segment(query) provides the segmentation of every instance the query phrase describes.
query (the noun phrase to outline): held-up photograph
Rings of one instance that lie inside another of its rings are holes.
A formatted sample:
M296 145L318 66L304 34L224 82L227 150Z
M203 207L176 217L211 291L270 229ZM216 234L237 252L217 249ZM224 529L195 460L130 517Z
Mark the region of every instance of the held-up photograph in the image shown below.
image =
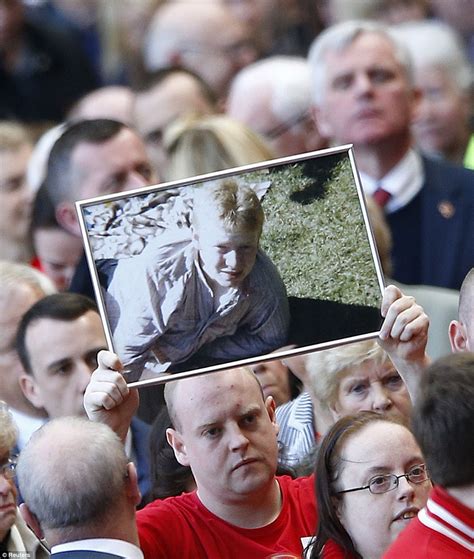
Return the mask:
M127 381L135 385L161 383L169 380L312 351L377 336L381 322L380 309L383 280L351 146L334 148L261 163L76 203L88 259L110 349L116 352L124 365Z

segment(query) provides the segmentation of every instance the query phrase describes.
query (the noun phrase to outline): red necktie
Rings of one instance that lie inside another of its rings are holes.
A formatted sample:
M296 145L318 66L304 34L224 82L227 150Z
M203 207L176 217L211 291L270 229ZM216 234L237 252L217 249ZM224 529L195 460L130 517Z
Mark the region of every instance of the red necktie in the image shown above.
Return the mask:
M382 188L380 186L373 194L373 198L378 205L382 208L384 208L386 204L387 204L391 197L391 194Z

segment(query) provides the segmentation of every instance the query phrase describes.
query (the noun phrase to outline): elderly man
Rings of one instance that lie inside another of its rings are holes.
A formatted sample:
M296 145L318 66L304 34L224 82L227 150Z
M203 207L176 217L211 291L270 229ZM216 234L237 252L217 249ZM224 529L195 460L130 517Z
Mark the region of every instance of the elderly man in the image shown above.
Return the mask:
M402 559L414 555L418 559L439 559L443 558L472 559L474 551L473 537L474 451L474 439L472 435L474 428L474 353L452 354L432 364L427 371L421 385L421 394L412 416L412 429L421 449L434 486L430 493L426 507L421 510L383 556L387 559Z
M278 157L288 156L324 148L328 145L318 132L311 119L311 86L310 71L306 58L291 56L273 56L249 65L239 71L231 83L227 104L227 113L233 118L242 122L266 139Z
M369 22L345 22L329 28L318 37L311 48L309 59L313 72L314 115L320 132L337 143L353 143L362 184L367 194L373 195L380 205L384 205L393 236L393 278L406 284L429 284L458 289L464 277L474 260L474 205L473 172L421 157L412 147L411 126L419 98L418 92L411 83L410 62L404 48L393 39L382 26Z
M257 58L257 52L249 37L249 31L224 3L208 0L203 2L167 2L158 8L151 22L145 42L144 59L146 70L153 71L171 66L179 66L194 71L206 81L219 99L225 100L229 83L237 71Z
M100 317L94 301L75 293L61 293L51 295L40 300L29 309L22 318L17 331L16 347L25 372L20 377L21 389L30 403L38 409L45 409L50 419L67 416L81 416L85 414L83 406L83 397L92 372L97 364L96 357L98 352L107 346ZM127 453L137 466L140 488L143 494L147 493L150 487L148 442L149 426L138 419L133 417L126 443Z
M36 270L26 265L4 261L0 261L0 283L2 287L0 291L0 399L7 403L19 429L19 436L16 444L20 450L28 439L31 433L45 421L46 413L43 408L33 406L21 391L19 380L24 371L15 347L15 339L17 328L22 316L34 303L55 290L48 278Z
M160 70L154 73L147 84L135 92L135 97L133 105L133 119L137 129L145 141L150 159L158 173L165 177L168 156L163 141L165 130L176 118L191 114L207 115L216 112L216 99L214 94L207 84L196 74L192 71L177 67L172 67Z
M140 499L135 468L128 460L120 440L107 426L90 422L85 419L69 417L51 421L34 434L20 456L17 469L20 490L24 499L21 512L26 521L34 530L39 537L44 537L51 548L51 558L67 558L109 559L116 558L143 559L143 555L138 546L138 538L135 520L135 508Z
M275 477L278 450L274 400L270 395L264 400L257 380L249 370L240 368L167 383L166 400L173 427L167 430L167 439L180 463L191 467L198 491L163 501L155 501L138 513L137 520L141 545L147 559L174 557L212 559L249 557L260 559L279 554L300 557L306 544L306 538L313 533L316 520L316 509L311 478ZM404 370L409 391L416 396L420 370L425 366L426 316L411 298L402 296L394 287L386 289L382 310L385 317L380 339ZM91 419L107 423L123 438L138 400L137 391L129 388L120 372L122 368L116 356L108 352L100 352L98 367L85 394L85 407Z
M473 71L460 38L449 25L434 21L421 21L395 27L392 31L408 48L414 64L414 82L421 90L422 96L413 127L414 137L419 147L426 153L474 169L474 135L472 135L470 122L473 80Z
M26 178L27 165L32 152L32 143L25 128L16 123L5 121L0 121L0 258L14 261L25 262L30 261L32 250L27 238L32 206L32 194L27 187Z

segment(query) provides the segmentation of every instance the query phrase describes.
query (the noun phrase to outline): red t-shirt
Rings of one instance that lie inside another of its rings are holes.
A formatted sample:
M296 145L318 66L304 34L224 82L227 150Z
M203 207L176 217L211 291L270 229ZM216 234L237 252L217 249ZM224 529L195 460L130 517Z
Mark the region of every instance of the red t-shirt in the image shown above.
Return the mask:
M440 487L436 486L431 492L426 507L419 512L418 517L413 519L384 555L383 559L404 559L408 558L415 559L472 559L474 555L474 510L462 504Z
M293 480L288 476L277 477L282 493L282 509L277 519L270 524L261 528L251 529L240 528L222 520L205 508L199 500L195 492L169 498L163 501L155 501L137 513L137 522L141 547L146 559L186 558L193 559L269 559L279 553L293 554L295 558L301 559L305 544L301 541L313 535L316 527L316 508L313 476Z

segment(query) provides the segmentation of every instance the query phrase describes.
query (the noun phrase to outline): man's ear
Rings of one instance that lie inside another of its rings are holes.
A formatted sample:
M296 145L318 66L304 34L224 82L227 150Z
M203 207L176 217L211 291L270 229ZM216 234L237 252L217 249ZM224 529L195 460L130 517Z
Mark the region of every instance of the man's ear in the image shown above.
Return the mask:
M419 112L423 95L422 90L417 87L413 87L411 93L412 97L411 106L411 125L417 120L419 116Z
M275 433L275 435L278 435L279 431L279 426L276 420L276 406L275 401L272 396L267 396L266 400L265 401L265 406L270 419L274 427Z
M126 481L127 489L127 496L131 498L136 506L141 502L142 496L139 488L138 481L138 476L134 462L127 463L127 477Z
M73 235L77 237L81 237L81 232L78 220L76 211L75 206L72 202L67 201L63 201L58 204L55 210L56 219L61 226L67 231Z
M44 538L44 534L38 521L35 515L33 514L25 503L19 505L20 512L22 516L24 521L40 540Z
M175 456L177 460L181 465L185 466L189 466L189 459L187 453L186 446L183 439L181 434L176 430L172 428L168 428L166 431L166 436L168 444L173 448Z
M310 109L312 118L315 126L321 136L330 140L332 137L332 127L329 122L325 117L324 112L318 105L313 104Z
M468 351L467 342L467 338L465 326L460 322L456 320L452 320L449 326L449 337L451 348L453 352L463 352Z
M24 395L30 403L34 406L39 409L44 409L44 403L41 392L33 376L24 372L19 379L20 386L22 391Z

